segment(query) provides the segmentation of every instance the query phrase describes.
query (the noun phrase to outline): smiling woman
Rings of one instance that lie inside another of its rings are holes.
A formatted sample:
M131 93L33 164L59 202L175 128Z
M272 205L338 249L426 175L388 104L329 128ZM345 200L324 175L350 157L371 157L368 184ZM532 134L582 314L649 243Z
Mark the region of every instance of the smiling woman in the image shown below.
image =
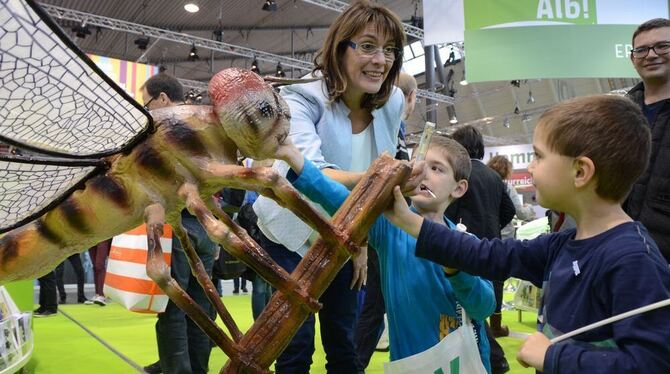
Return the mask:
M308 83L285 87L281 93L291 109L291 126L289 136L305 157L310 160L332 178L350 187L354 186L373 160L385 151L395 155L404 99L401 91L393 86L402 65L401 53L405 40L402 25L396 15L384 7L360 0L343 12L330 27L322 47L315 57L314 76L321 75L323 79ZM320 314L322 339L328 359L328 371L353 373L362 371L367 363L359 365L352 338L358 298L357 291L367 280L367 250L345 265L320 300L324 304ZM260 197L254 205L259 227L262 233L261 244L277 263L292 272L311 243L312 230L290 213L269 199ZM310 316L278 360L276 366L277 371L309 372L313 349L315 317ZM275 168L285 173L288 165L277 162Z

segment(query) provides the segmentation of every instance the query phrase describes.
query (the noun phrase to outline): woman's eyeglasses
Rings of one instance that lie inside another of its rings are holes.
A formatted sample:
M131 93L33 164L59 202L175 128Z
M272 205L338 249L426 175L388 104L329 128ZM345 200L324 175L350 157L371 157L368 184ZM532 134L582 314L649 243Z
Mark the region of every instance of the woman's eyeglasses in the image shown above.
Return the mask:
M344 42L353 49L357 51L362 55L371 57L378 53L382 52L387 62L392 62L402 57L402 49L393 46L379 47L372 43L366 42L360 43L356 43L350 40L345 40Z

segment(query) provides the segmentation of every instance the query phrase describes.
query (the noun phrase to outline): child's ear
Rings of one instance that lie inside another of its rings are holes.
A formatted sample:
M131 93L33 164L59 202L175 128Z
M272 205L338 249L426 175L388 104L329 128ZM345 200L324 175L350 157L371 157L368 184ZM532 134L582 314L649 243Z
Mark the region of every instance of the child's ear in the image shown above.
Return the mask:
M595 165L593 161L589 158L584 156L580 156L575 159L573 163L574 181L576 188L580 188L585 186L590 183L594 179L595 171Z
M461 198L467 191L468 187L468 181L464 179L462 179L457 182L457 184L455 188L450 195L455 199Z

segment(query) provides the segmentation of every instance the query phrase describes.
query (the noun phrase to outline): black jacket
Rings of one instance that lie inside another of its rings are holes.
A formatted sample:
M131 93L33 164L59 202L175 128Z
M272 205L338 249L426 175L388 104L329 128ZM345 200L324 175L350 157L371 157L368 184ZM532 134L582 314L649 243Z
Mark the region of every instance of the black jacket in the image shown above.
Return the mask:
M467 226L468 231L480 238L500 238L500 230L510 222L515 214L514 206L499 175L479 160L472 160L472 169L468 189L464 196L451 203L446 212L447 217L455 223L461 222Z
M650 162L648 168L635 183L624 205L625 211L634 219L642 222L656 242L661 252L668 262L670 262L670 100L665 100L654 121L650 124L652 144ZM627 95L642 108L644 103L644 85L640 82Z

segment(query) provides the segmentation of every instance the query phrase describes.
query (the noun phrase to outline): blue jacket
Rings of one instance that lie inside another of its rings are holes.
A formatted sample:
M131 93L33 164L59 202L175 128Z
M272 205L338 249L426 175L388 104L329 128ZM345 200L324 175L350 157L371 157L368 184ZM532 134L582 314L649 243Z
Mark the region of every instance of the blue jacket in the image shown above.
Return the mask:
M397 360L422 352L438 343L443 335L458 328L458 305L462 306L473 321L483 364L490 373L489 356L489 346L483 326L483 320L493 313L495 306L495 299L491 282L462 272L450 277L446 276L442 267L432 262L418 258L414 254L416 239L394 226L382 216L377 219L369 232L369 243L379 254L382 287L389 324L390 348L391 360ZM293 181L295 187L311 200L320 204L329 214L334 214L350 193L344 186L326 177L310 162L305 159L305 166L299 178L289 171L288 178Z

